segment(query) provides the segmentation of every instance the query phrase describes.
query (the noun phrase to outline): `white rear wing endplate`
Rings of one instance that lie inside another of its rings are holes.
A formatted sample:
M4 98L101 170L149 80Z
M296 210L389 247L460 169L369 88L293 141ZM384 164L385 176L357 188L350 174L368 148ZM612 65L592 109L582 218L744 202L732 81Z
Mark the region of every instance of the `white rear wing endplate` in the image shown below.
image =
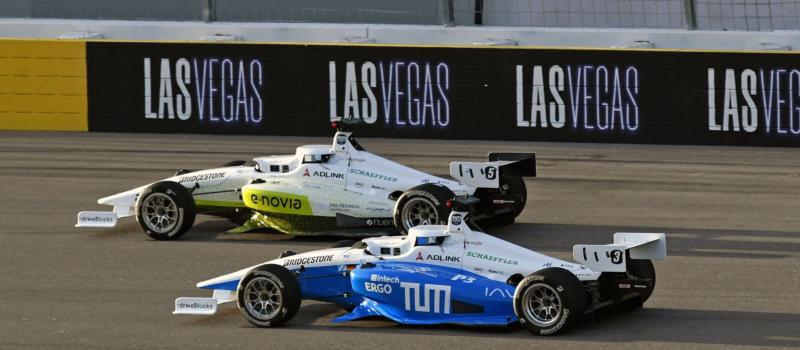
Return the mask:
M462 183L471 187L484 188L500 188L500 179L503 175L507 175L525 177L536 177L536 162L534 153L489 153L489 162L450 162L450 175Z
M500 167L513 162L509 161L492 161L490 162L450 162L450 175L454 178L465 185L480 188L498 188L500 177Z
M628 252L631 259L637 259L660 260L666 258L666 236L662 233L631 233L622 232L614 234L614 243L606 245L575 245L573 248L573 258L580 263L592 270L598 272L626 272L626 252Z

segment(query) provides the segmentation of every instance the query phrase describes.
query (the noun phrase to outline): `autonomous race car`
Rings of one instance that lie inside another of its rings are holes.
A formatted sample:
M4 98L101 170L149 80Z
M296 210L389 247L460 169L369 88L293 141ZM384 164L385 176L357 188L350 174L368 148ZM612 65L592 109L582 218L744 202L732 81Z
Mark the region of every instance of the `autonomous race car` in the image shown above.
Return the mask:
M574 245L573 257L578 263L560 260L518 246L482 232L470 217L469 207L477 203L477 199L458 199L446 225L422 225L411 228L406 236L390 236L367 238L338 247L299 254L285 252L277 259L198 283L197 288L214 290L211 298L182 297L176 299L174 314L215 315L219 304L235 301L248 322L261 327L276 327L288 322L298 311L302 299L309 299L335 303L349 312L333 320L340 322L375 316L384 317L399 323L415 325L446 324L501 326L518 323L540 335L554 334L568 328L584 316L607 306L621 304L627 307L641 307L652 293L657 278L651 259L664 259L666 255L666 239L663 233L616 233L612 245Z
M404 234L415 225L444 223L450 210L445 207L445 201L456 196L474 195L481 199L476 212L476 219L489 224L503 224L512 222L525 206L527 191L522 176L535 176L535 155L531 153L489 153L489 162L451 162L450 173L457 181L434 176L402 165L366 151L356 140L350 131L343 130L345 123L334 123L333 127L337 129L332 145L308 145L297 147L295 154L255 158L252 166L244 161L232 162L220 168L197 171L180 170L172 177L98 200L99 204L114 206L111 212L84 211L78 214L77 227L115 227L119 218L135 216L142 229L152 238L163 240L177 239L192 227L196 214L208 214L227 218L240 226L239 232L257 228L270 228L289 234L343 233L347 234L400 232Z

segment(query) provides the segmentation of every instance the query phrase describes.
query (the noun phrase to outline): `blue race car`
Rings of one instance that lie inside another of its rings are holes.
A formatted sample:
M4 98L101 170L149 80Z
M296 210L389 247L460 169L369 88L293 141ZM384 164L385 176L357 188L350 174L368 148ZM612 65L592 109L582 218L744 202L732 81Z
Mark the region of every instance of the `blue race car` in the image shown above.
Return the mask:
M559 260L510 243L484 233L470 220L469 209L477 200L467 198L448 202L454 208L447 225L426 225L413 227L407 236L390 236L364 239L344 246L298 254L286 251L277 259L198 283L196 287L213 290L212 298L183 297L176 299L174 314L210 315L215 313L219 304L235 300L246 319L258 327L275 327L286 323L296 314L303 298L334 303L351 312L333 320L338 323L373 316L382 316L403 324L424 325L439 324L486 325L506 325L518 322L539 335L555 334L571 326L584 315L606 306L624 302L641 306L651 294L657 280L651 259L666 258L666 235L653 233L615 233L613 245L577 245L573 247L573 257L578 263Z

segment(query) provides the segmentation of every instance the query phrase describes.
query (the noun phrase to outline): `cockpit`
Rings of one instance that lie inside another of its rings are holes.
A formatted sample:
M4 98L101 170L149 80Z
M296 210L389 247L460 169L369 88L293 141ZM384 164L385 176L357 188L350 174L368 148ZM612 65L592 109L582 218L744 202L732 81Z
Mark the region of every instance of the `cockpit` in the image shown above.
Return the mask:
M441 229L441 227L431 226L424 229L420 227L412 228L408 236L393 236L370 238L361 241L366 245L365 250L372 255L380 257L383 256L393 256L402 255L406 253L414 247L423 246L441 246L449 235L447 231Z
M327 163L331 158L333 153L329 145L305 145L296 148L295 155L258 157L253 160L256 162L256 170L267 173L284 173L289 172L297 168L300 164L321 163Z

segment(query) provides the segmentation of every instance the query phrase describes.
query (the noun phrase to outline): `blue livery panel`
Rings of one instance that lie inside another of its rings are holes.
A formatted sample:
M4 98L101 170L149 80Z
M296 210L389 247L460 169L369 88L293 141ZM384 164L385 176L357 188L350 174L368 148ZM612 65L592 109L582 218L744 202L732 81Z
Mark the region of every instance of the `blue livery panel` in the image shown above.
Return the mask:
M350 272L350 280L352 291L362 297L362 301L351 313L338 318L334 321L340 322L376 315L384 316L400 323L409 324L433 324L448 323L478 325L504 325L517 321L513 308L513 296L515 287L502 282L495 281L476 274L458 269L426 264L388 262L376 264L372 267L361 267Z

